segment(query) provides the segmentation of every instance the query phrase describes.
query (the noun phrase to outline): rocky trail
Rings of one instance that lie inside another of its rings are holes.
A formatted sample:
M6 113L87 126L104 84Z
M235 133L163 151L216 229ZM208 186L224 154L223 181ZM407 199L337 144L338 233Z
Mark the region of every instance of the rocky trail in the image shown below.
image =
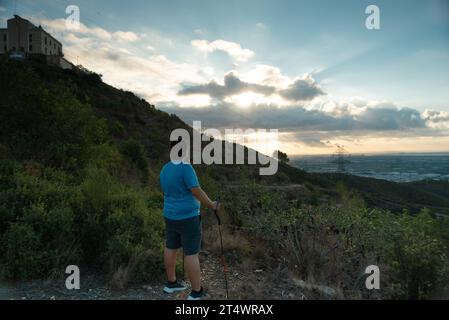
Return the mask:
M94 276L90 276L81 281L81 290L67 290L64 283L65 279L57 281L53 280L43 280L10 284L0 284L0 300L7 300L11 299L18 300L157 300L186 299L190 289L180 293L171 295L163 293L163 283L150 283L130 286L125 290L114 290ZM229 299L313 299L320 298L319 293L303 288L288 275L288 271L280 267L276 270L267 271L258 269L254 270L244 270L240 265L230 265L228 269ZM205 299L225 299L225 285L221 263L219 257L207 252L201 252L202 274L203 284L207 294Z

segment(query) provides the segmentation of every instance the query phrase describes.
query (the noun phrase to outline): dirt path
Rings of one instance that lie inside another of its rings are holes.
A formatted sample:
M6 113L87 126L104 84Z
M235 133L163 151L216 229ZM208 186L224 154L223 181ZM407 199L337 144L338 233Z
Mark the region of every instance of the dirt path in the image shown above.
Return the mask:
M67 290L64 285L64 281L39 281L27 282L11 285L0 284L0 299L33 300L116 300L158 300L185 299L190 290L172 295L162 293L163 284L159 283L145 284L138 286L132 286L125 290L118 291L101 284L99 280L94 277L85 279L80 290ZM228 278L230 299L304 299L317 298L309 293L305 294L291 279L283 269L267 271L261 270L243 270L238 266L230 265L228 269ZM206 299L225 299L225 286L221 263L218 256L206 253L201 254L203 284L207 293Z

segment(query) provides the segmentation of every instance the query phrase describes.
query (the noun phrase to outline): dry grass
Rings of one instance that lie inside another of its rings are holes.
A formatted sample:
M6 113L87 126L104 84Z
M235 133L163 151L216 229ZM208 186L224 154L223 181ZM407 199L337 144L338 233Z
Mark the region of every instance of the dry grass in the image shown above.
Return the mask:
M110 282L110 288L118 290L125 290L133 278L136 267L138 263L145 259L147 259L153 254L152 250L148 250L140 254L133 254L126 265L120 265L112 274Z

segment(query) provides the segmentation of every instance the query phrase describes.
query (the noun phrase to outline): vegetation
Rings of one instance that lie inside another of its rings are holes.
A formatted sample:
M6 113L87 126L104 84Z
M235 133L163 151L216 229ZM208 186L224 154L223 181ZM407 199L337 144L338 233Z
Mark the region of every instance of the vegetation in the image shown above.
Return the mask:
M178 117L164 113L130 93L115 89L103 83L99 75L64 70L34 63L0 60L0 205L0 278L18 280L59 276L69 263L108 274L112 285L123 289L131 281L152 280L163 276L162 256L163 242L162 196L158 186L158 172L168 155L168 136L173 128L189 128ZM214 197L221 193L228 216L226 228L232 231L240 230L247 241L241 241L240 245L263 243L263 252L243 248L246 259L257 259L261 254L268 265L274 259L280 259L301 279L338 288L346 298L429 298L448 283L449 222L446 214L449 209L449 196L444 183L424 182L404 185L344 175L311 175L288 165L288 155L280 153L280 170L274 177L260 177L256 166L197 166L201 184ZM382 292L370 293L363 289L364 268L371 264L378 264L382 271ZM282 189L286 184L304 186L297 189Z
M312 282L339 288L346 298L395 298L422 299L449 286L449 244L447 236L449 219L445 217L436 219L424 208L417 216L405 211L398 215L384 210L367 208L358 196L350 192L341 184L339 192L339 203L331 203L314 206L307 204L299 204L297 200L289 201L280 194L269 192L262 187L250 184L229 194L226 201L232 224L250 232L254 238L263 239L266 247L271 249L270 255L285 258L299 276ZM378 265L382 271L381 282L382 291L371 293L364 288L365 268L370 265Z
M29 69L19 65L11 66L11 62L2 62L0 68L3 101L1 108L0 142L3 154L0 161L0 276L7 279L22 279L47 276L58 270L63 270L69 264L97 267L108 272L120 287L129 280L135 271L134 279L161 274L162 267L161 254L163 247L163 222L161 212L161 194L155 190L144 190L142 185L125 181L124 176L134 176L148 177L148 169L143 147L135 140L128 140L118 145L109 138L105 120L95 116L90 105L79 101L73 93L72 83L61 83L48 87Z
M277 150L278 154L278 159L281 163L285 163L285 164L289 162L291 160L289 159L287 154L279 150L278 152Z

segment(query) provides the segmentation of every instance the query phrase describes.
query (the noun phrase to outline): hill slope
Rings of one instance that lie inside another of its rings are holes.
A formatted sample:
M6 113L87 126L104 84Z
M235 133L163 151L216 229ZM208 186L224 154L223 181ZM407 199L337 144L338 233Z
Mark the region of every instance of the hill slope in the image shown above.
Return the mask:
M33 68L42 80L50 85L54 85L61 81L73 83L76 90L76 95L81 102L90 104L98 117L106 119L110 134L117 141L124 141L131 138L138 140L144 147L152 168L156 174L167 157L168 138L172 129L181 128L191 128L175 115L169 115L130 92L119 90L104 83L97 74L83 74L39 64L32 64ZM441 213L449 213L449 195L441 183L429 181L425 183L396 183L382 180L338 174L309 174L297 168L282 163L275 177L260 177L257 173L257 167L251 166L214 166L208 169L214 179L231 184L245 179L269 185L309 184L326 189L323 193L332 195L338 182L342 182L350 189L355 189L366 201L369 206L378 207L395 211L408 209L412 212L417 212L424 207L432 208ZM203 166L199 166L198 170L203 172L207 169Z
M62 274L68 264L75 264L104 278L111 287L125 289L132 283L147 281L159 282L164 273L162 258L164 227L161 209L163 198L158 185L158 173L163 163L168 160L168 139L173 128L190 128L177 117L163 112L131 93L116 89L102 82L100 77L93 73L77 73L30 62L21 63L0 59L0 208L0 279L32 279ZM216 165L196 167L202 185L213 198L221 194L224 204L223 227L226 257L231 270L248 273L238 282L236 297L263 297L284 298L282 291L279 296L270 296L269 289L280 275L295 287L314 288L333 287L341 298L423 298L443 289L449 274L448 243L449 218L439 215L436 219L432 214L448 212L449 204L445 185L431 182L404 184L337 174L311 174L282 163L274 176L258 176L258 166L244 165ZM381 292L366 292L361 281L366 265L377 264L384 270L381 278L386 289ZM215 255L219 252L215 218L204 212L204 248ZM251 270L265 270L267 285L251 287L251 279L259 278ZM414 215L402 211L408 208ZM421 210L429 206L433 211Z

